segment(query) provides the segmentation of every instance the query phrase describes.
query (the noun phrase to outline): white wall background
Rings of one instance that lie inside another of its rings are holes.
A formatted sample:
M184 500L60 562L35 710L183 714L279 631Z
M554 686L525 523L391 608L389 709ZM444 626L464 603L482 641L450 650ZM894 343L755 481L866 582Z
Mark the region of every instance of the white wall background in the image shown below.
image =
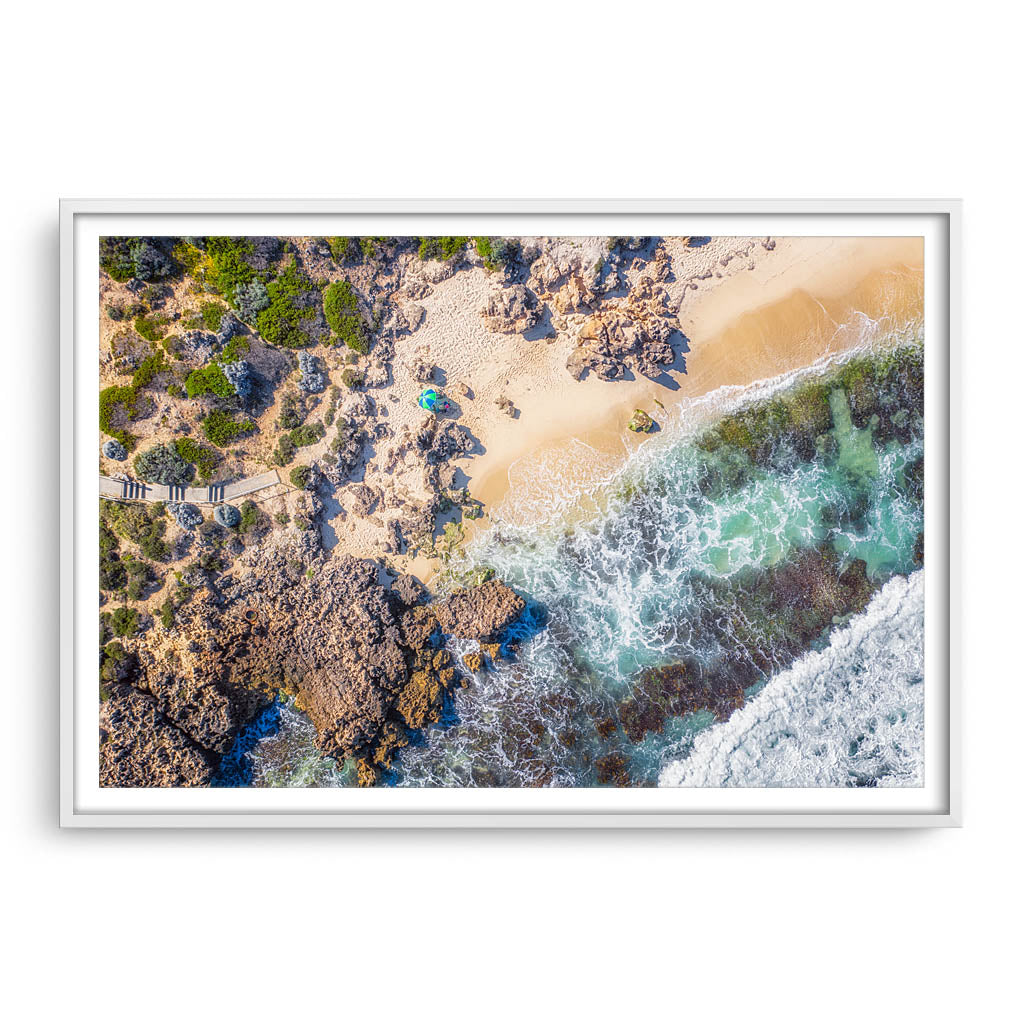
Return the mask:
M39 492L5 495L2 605L7 666L4 735L3 1003L12 1020L346 1020L815 1020L1004 1018L1018 959L1021 724L1019 449L1021 230L1019 30L1006 22L1013 7L980 1L961 8L887 2L669 5L482 3L232 5L179 0L172 3L17 4L4 13L2 322L8 466L39 472ZM632 835L60 834L56 826L55 497L45 476L55 454L58 196L232 195L962 197L966 200L963 537L966 719L966 828L947 832Z

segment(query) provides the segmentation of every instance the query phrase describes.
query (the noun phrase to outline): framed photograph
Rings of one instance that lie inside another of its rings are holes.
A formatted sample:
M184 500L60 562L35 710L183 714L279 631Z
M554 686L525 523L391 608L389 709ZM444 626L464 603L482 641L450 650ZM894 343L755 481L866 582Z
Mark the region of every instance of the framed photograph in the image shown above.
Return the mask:
M77 827L905 827L960 824L957 413L960 211L957 201L598 201L68 200L61 203L61 825Z

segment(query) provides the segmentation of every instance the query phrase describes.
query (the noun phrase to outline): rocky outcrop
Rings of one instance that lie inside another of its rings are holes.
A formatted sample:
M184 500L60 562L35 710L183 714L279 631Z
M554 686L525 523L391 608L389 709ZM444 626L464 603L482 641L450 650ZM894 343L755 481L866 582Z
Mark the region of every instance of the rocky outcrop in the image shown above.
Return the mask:
M500 580L490 580L476 587L464 589L456 592L443 601L429 607L442 632L462 638L483 641L493 641L521 615L525 607L525 601L513 590Z
M216 760L163 713L153 697L128 685L115 686L102 708L99 776L101 787L179 787L208 786L212 779Z
M402 578L391 589L378 580L378 563L347 557L324 559L311 530L283 540L247 549L236 564L237 573L220 579L218 592L202 590L176 612L175 629L150 631L126 642L130 678L117 676L104 707L105 740L101 749L101 780L103 785L209 785L222 756L228 752L238 732L283 690L292 694L316 726L319 748L330 757L357 759L361 782L371 783L408 741L409 732L439 720L446 697L458 681L455 665L442 643L444 632L493 640L520 614L525 602L498 580L460 591L435 604L421 604L426 593L416 579Z
M481 313L485 326L490 330L501 333L519 333L532 327L539 322L542 315L542 309L535 294L522 284L515 284L496 291L491 294Z
M630 370L655 378L676 358L670 339L678 329L675 317L667 308L665 289L654 287L649 277L643 277L624 302L595 313L584 322L577 337L577 345L567 360L567 368L575 379L582 379L590 370L603 380L621 379Z

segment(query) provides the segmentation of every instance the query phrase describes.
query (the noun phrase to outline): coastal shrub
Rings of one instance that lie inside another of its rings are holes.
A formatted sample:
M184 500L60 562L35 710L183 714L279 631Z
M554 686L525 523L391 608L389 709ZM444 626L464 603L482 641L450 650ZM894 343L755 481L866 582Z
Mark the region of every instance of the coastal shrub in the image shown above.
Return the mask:
M306 465L297 465L290 472L289 478L293 486L300 489L305 489L309 481L311 473L310 467Z
M253 242L248 238L215 236L207 238L205 250L211 264L212 274L206 283L208 288L230 299L236 295L240 286L248 284L257 279L257 273L247 259L256 251Z
M183 458L174 448L162 444L158 444L137 455L134 461L135 473L144 481L166 485L186 485L193 479L195 467Z
M290 442L297 447L305 447L316 443L325 436L326 430L321 421L315 420L313 422L294 428L289 435Z
M100 540L101 550L116 551L118 546L115 538L119 537L137 544L145 556L157 560L165 560L170 552L163 539L166 523L163 517L165 507L162 503L142 504L124 504L104 500L101 504L101 524Z
M116 551L109 550L105 552L101 549L99 564L99 586L102 591L120 591L127 585L127 574L119 556Z
M175 263L152 240L140 237L110 237L101 237L99 244L101 268L116 281L124 283L134 277L144 281L170 276L175 270Z
M208 481L211 477L214 469L221 459L218 453L200 444L190 437L182 437L174 440L173 444L176 452L186 462L194 463L197 469L201 480Z
M222 350L217 360L226 366L230 364L242 361L243 357L248 354L250 347L248 340L243 336L239 334L234 334L229 340ZM249 368L246 363L247 372Z
M301 348L310 343L309 335L300 328L316 316L316 311L313 304L320 296L312 284L301 272L296 263L292 262L267 286L269 305L256 315L256 326L261 336L269 342L288 348Z
M229 504L222 504L217 506L214 512L214 518L218 524L226 528L233 528L239 525L241 521L241 514L238 508Z
M144 587L155 579L148 563L129 555L122 558L122 562L126 575L126 581L125 592L128 599L139 600L143 595Z
M246 499L239 508L240 518L237 530L242 534L255 533L266 527L266 516L253 499Z
M139 612L133 608L121 607L112 612L110 618L110 625L115 636L124 638L132 636L136 632L139 622Z
M216 363L211 363L206 366L195 369L188 376L185 383L187 395L191 398L195 398L205 394L211 394L224 398L234 396L235 388L227 378L221 366Z
M284 429L290 429L299 425L304 421L307 414L306 400L295 391L288 391L282 400L277 424Z
M101 430L118 441L130 452L135 446L135 437L126 429L124 424L139 418L142 411L139 392L135 387L124 385L113 385L101 390L99 397L99 417Z
M462 255L469 240L469 236L435 236L435 237L419 237L418 252L419 258L425 260L434 259L446 261Z
M307 352L301 352L298 357L300 376L298 386L301 390L311 393L323 391L327 384L326 376L320 369L320 365L315 356Z
M155 309L162 308L166 300L173 295L173 291L169 286L161 284L150 284L144 290L141 296L143 303L151 309Z
M326 239L331 252L332 258L339 263L355 261L361 256L358 237L334 236Z
M261 281L255 280L247 283L238 285L234 293L234 303L239 315L244 322L254 324L257 316L270 305L270 297L266 285Z
M199 311L199 315L203 325L208 331L215 332L219 331L221 327L221 321L228 309L222 303L214 301L209 301L200 305Z
M501 269L517 260L520 252L519 243L514 239L509 239L501 237L483 237L473 236L473 242L478 254L481 258L486 269L493 271Z
M167 504L167 509L181 529L190 531L203 522L203 516L200 510L194 504L183 502L171 502Z
M124 446L118 440L112 439L105 442L102 447L102 452L105 457L117 461L124 461L127 457L128 452Z
M232 362L223 362L222 371L225 377L231 385L235 393L245 402L250 398L253 390L253 380L250 365L244 360L239 360Z
M204 434L209 441L221 448L226 447L239 437L249 433L255 429L256 424L251 419L236 420L222 410L214 409L201 420L201 426Z
M365 379L364 375L358 370L352 367L346 367L343 371L341 377L343 384L350 389L354 389L362 385Z
M175 618L174 614L175 610L174 604L172 599L168 597L159 608L160 622L164 629L172 629Z
M204 251L205 239L181 238L175 244L172 250L172 256L185 272L193 278L200 289L205 290L213 286L216 275L216 268L210 256Z
M331 284L325 289L323 299L325 316L328 324L343 344L355 351L365 355L369 350L366 326L359 310L358 299L349 281L339 281Z
M279 437L276 449L271 460L275 465L284 466L291 462L297 452L297 448L287 433Z

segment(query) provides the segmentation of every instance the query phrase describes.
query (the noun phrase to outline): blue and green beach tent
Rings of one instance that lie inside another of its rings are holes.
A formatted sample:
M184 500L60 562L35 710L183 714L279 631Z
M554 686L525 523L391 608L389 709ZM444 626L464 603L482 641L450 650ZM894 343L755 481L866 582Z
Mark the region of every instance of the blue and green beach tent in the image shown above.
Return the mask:
M431 387L423 391L419 397L418 403L420 407L427 411L434 411L434 408L440 397L437 391Z

